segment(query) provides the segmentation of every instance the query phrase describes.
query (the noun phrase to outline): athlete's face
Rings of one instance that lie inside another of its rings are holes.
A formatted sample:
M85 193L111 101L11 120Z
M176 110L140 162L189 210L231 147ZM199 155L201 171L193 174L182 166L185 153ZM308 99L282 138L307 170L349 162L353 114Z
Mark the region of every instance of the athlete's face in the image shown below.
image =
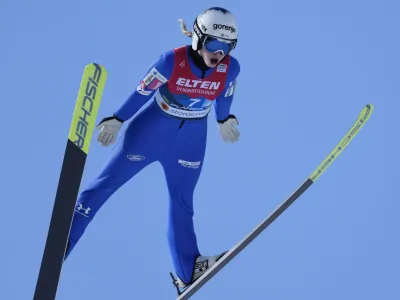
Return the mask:
M203 47L199 52L200 55L203 59L205 63L208 67L214 67L223 59L223 55L222 52L218 52L212 53L208 51Z

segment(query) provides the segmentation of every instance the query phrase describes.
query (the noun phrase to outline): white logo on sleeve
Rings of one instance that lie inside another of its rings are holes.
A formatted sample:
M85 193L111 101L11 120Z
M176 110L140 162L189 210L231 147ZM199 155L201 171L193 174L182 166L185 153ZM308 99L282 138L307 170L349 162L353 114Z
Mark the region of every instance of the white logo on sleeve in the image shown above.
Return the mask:
M230 82L229 84L229 88L227 90L225 94L225 97L229 97L233 95L236 87L236 79L234 82Z
M152 68L148 74L143 78L140 84L137 88L137 91L141 94L146 96L151 95L152 91L156 90L165 83L167 82L167 80L156 68Z

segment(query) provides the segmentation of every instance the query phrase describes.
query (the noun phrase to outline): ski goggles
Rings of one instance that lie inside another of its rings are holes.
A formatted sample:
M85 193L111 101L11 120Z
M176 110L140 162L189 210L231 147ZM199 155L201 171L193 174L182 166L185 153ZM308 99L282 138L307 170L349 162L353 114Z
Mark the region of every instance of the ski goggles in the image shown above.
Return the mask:
M222 52L223 55L225 55L231 51L234 47L234 42L229 41L225 41L210 37L207 37L204 43L204 48L209 52L213 53Z

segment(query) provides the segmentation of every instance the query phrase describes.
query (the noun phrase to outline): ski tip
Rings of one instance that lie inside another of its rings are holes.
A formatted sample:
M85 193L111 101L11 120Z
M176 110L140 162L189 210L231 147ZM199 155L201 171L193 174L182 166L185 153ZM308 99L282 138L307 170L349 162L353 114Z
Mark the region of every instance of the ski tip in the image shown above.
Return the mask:
M362 119L363 122L367 121L370 117L372 113L374 110L374 105L370 103L368 104L366 104L360 114L359 119Z
M371 113L373 111L374 107L375 106L371 103L369 103L364 106L369 109L370 109Z
M105 66L97 62L89 62L91 63L87 63L86 66L87 67L94 65L95 66L103 67Z

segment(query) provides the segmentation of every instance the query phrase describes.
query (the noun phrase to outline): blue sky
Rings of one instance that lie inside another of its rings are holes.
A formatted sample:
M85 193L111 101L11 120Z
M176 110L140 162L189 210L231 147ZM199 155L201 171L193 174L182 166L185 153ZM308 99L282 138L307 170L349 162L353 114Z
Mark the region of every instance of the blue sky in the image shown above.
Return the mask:
M83 69L86 64L96 62L104 64L109 74L98 118L110 115L136 86L148 66L163 52L191 41L180 32L177 19L183 17L189 25L197 14L207 7L219 5L231 9L239 22L239 43L233 54L242 66L232 111L239 119L242 137L239 143L232 145L223 143L218 134L213 112L210 119L209 139L204 169L195 194L195 225L201 251L206 255L216 254L231 247L271 212L306 179L348 130L365 104L371 103L376 107L373 116L346 150L311 188L246 249L195 295L192 299L305 299L309 300L380 299L399 299L398 271L400 267L398 233L398 212L400 208L397 184L400 178L398 154L400 150L398 116L400 93L400 43L398 38L400 3L394 0L282 1L154 1L150 3L130 1L4 1L0 4L1 66L0 71L2 115L1 182L3 214L0 220L0 299L32 299L45 242L73 109ZM156 164L150 166L119 190L100 211L63 269L57 300L77 299L174 299L176 295L168 273L173 270L167 245L166 232L168 196L162 168ZM86 183L99 171L111 151L96 144L94 135L82 184Z

